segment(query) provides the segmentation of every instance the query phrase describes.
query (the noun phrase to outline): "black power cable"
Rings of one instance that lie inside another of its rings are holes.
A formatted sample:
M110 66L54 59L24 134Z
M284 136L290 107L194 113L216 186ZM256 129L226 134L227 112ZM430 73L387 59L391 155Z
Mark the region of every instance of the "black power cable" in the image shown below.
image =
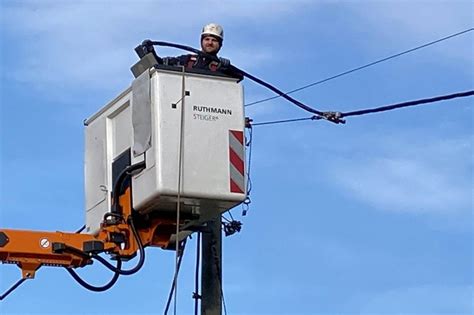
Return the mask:
M460 92L448 95L444 95L430 98L411 101L389 105L376 108L367 109L348 112L344 112L340 114L341 118L343 117L356 116L385 111L406 107L414 106L424 104L436 102L453 99L455 98L466 97L474 95L474 90L464 92Z
M339 112L323 112L310 107L298 101L271 85L248 73L234 66L229 64L229 69L246 77L264 86L293 103L295 105L315 115L309 118L305 118L292 120L288 120L273 122L267 122L253 125L261 125L303 120L314 120L325 119L334 123L345 123L343 117L353 116L384 111L427 103L450 99L457 97L469 96L472 94L459 93L452 95L433 98L434 99L421 100L385 106L378 108L343 113ZM143 50L153 51L153 45L173 47L189 51L197 54L202 55L214 60L219 61L220 59L215 56L211 55L188 46L160 41L145 40L142 44L143 47L151 47L151 49L145 49ZM454 34L438 40L409 50L380 60L365 66L359 67L360 69L404 54L462 34L474 30L473 28ZM348 73L358 70L356 69L346 72Z
M177 279L181 264L183 256L184 256L184 251L186 243L186 240L185 240L181 242L179 255L177 267L176 272L173 278L172 284L167 301L164 312L164 315L167 315L170 307L173 296L175 286L176 286Z
M473 96L474 94L474 89L469 91L456 93L429 98L410 101L368 109L346 112L331 112L334 116L332 117L328 115L327 119L328 119L337 123L343 123L346 122L340 118L344 117L366 115L364 114L374 113L393 110L395 109L414 106L442 101L458 98ZM309 117L283 120L270 121L258 123L253 123L252 126L257 126L278 124L283 123L303 121L310 120L318 120L322 117L314 116Z
M19 287L25 280L28 280L28 278L23 278L19 280L11 287L4 293L0 295L0 301L1 301L6 298L9 294Z
M466 33L474 30L474 28L471 28L439 39L416 47L407 50L378 60L343 72L321 80L311 83L287 92L284 94L290 94L307 88L312 87L343 76L369 67L389 60L412 52L435 44L446 40ZM260 100L249 103L245 105L246 107L251 106L271 100L272 100L277 98L281 96L273 96Z
M276 93L280 96L286 99L295 105L311 113L319 115L323 115L324 113L300 102L273 86L254 76L234 66L229 64L228 69L231 71L244 76ZM160 41L144 40L141 46L145 48L140 50L139 46L134 50L138 51L153 51L152 47L153 45L162 46L173 47L192 52L196 54L204 56L212 60L219 62L222 61L218 57L211 55L191 47L183 45Z
M310 107L302 103L273 86L258 78L230 64L230 68L235 71L242 74L242 75L267 88L289 101L295 105L311 113L319 115L323 115L324 113L323 112L316 109Z

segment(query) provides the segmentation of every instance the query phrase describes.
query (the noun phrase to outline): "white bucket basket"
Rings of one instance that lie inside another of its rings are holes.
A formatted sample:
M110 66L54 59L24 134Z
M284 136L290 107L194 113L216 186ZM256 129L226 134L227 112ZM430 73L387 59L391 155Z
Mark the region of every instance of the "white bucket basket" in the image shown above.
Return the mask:
M111 193L117 171L128 165L146 160L146 168L132 178L132 199L134 209L144 214L176 211L177 199L179 193L183 213L189 214L190 221L203 222L241 203L246 197L246 176L244 132L245 125L242 86L234 78L155 69L145 72L134 81L130 87L86 121L85 147L86 232L94 235L98 232L105 213L109 212L111 207Z

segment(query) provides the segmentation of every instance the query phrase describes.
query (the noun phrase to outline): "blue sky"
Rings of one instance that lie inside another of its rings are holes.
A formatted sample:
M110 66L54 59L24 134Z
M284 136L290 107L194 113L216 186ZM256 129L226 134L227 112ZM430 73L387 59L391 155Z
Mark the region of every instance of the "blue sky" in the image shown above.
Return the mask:
M350 118L345 126L322 121L255 127L252 157L252 205L247 217L240 217L241 209L233 209L233 215L244 223L241 234L224 239L224 291L228 314L473 314L473 101L472 97L408 109ZM221 54L245 70L287 91L424 43L473 27L473 3L469 1L204 1L5 1L0 4L1 17L0 224L2 228L73 231L84 224L83 121L132 83L129 68L137 59L132 49L146 37L199 47L199 29L209 21L223 24L226 38ZM299 100L318 109L347 111L473 89L473 31L439 44L294 94ZM34 281L29 281L0 304L1 314L162 314L174 270L174 253L149 248L144 269L133 277L121 277L115 287L104 293L93 293L81 288L63 269L40 268ZM192 314L195 238L189 242L179 279L178 314ZM281 99L248 107L246 113L256 122L310 116ZM105 283L111 274L97 265L80 270L83 277L96 284ZM17 266L0 266L0 292L21 276ZM246 103L272 96L271 92L244 80ZM179 55L182 51L158 48L159 55Z

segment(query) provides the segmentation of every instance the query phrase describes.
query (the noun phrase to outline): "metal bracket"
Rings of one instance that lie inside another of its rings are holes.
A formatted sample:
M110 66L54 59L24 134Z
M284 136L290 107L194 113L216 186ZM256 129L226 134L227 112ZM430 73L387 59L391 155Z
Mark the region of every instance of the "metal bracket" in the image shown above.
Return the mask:
M137 78L144 72L158 64L158 61L156 57L153 53L147 53L147 54L143 56L140 60L131 67L131 70L135 78Z
M222 224L224 228L225 236L230 236L236 233L241 231L242 223L239 221L233 220L229 222L222 222Z

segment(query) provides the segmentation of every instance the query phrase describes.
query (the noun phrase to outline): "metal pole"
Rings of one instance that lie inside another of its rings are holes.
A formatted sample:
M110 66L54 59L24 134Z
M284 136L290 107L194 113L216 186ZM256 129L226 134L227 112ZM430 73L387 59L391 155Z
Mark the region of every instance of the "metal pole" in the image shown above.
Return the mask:
M201 279L201 315L222 315L222 291L221 287L222 279L222 249L221 216L207 223L208 231L202 233L202 256Z

